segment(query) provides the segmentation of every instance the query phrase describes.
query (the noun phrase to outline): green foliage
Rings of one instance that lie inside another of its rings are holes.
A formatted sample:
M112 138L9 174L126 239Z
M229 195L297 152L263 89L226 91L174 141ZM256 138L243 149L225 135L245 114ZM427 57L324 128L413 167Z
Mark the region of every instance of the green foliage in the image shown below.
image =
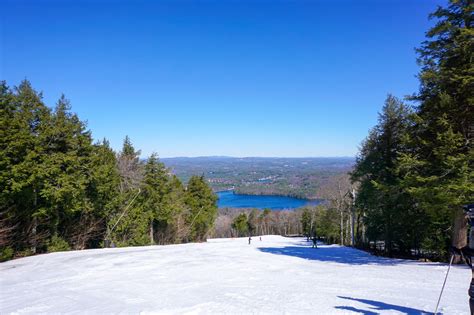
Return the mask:
M453 223L455 216L463 215L461 205L473 202L474 190L474 151L473 147L474 95L474 46L472 25L474 5L468 0L452 0L446 8L439 7L430 17L438 19L436 25L427 32L427 39L418 50L420 68L420 91L410 99L419 103L414 112L408 113L400 106L386 106L377 126L371 132L362 147L352 179L360 181L360 189L357 200L357 206L364 214L368 237L373 241L385 240L385 250L389 253L395 249L402 252L419 251L432 254L436 258L445 258L453 231Z
M310 209L305 208L303 211L301 219L301 221L303 233L305 236L309 237L311 232L311 216L309 210Z
M189 240L204 240L213 225L217 210L215 204L216 198L202 177L193 179L185 193L182 183L159 162L156 155L152 155L145 166L139 159L140 152L133 147L130 138L125 138L122 150L118 155L111 149L106 139L93 145L91 134L77 115L71 112L69 101L62 95L53 111L44 104L41 93L36 92L28 81L24 81L16 88L10 89L5 82L0 82L0 215L0 242L4 259L14 255L20 257L40 252L100 247L108 241L120 246L174 243Z
M335 209L329 208L327 206L319 205L319 206L308 208L303 208L301 215L301 223L303 235L309 238L314 237L322 238L328 243L336 243L339 237L339 215Z
M185 159L179 158L167 158L166 163L183 182L187 182L193 174L205 174L206 178L214 191L221 191L232 189L237 193L256 195L271 195L288 196L306 199L320 198L321 192L334 178L345 174L352 169L354 159L350 157L332 158L254 158L250 157L244 158L220 157L198 157Z
M247 219L248 219L246 214L244 213L240 213L239 215L235 217L231 225L233 229L237 232L237 236L241 237L246 236L248 235L249 231L249 227Z
M257 228L258 222L258 212L256 209L252 209L252 210L249 214L247 220L248 231L251 236L255 233Z
M192 241L204 241L206 237L213 227L215 220L217 217L217 197L206 182L203 176L192 176L189 181L186 189L184 198L186 206L189 208L189 213L187 214L186 221L189 225L189 231L187 238Z
M372 129L369 136L363 144L354 170L352 174L353 179L360 183L357 201L357 205L366 215L365 223L367 227L366 233L370 241L385 240L385 251L390 255L394 247L401 249L409 249L406 245L413 229L409 224L413 222L412 213L412 201L406 193L400 189L400 178L397 170L400 153L405 151L404 140L408 134L411 112L401 101L389 95L379 117L379 121L376 127Z
M13 248L9 247L4 247L0 249L0 262L6 261L12 259L14 255L14 251Z
M317 217L316 215L317 232L317 236L323 238L328 244L332 244L338 242L340 237L339 222L340 219L339 214L335 209L328 208L324 206L317 206L316 209Z
M150 243L157 241L161 243L174 243L180 240L179 229L179 222L182 218L184 205L183 200L183 188L181 182L174 176L170 176L170 172L165 167L163 163L159 162L156 154L152 154L145 166L142 191L143 207L143 211L149 214L150 222Z
M64 251L68 251L71 249L68 243L62 238L56 235L55 235L48 241L47 246L48 253L49 252L55 252Z
M133 158L139 157L140 153L139 151L135 151L135 149L128 135L124 138L123 145L121 153L122 156L129 156Z
M13 91L6 87L6 83L2 84L0 138L0 162L1 168L0 179L1 195L0 212L5 213L6 218L15 228L11 233L9 242L16 251L21 251L30 247L34 248L45 239L37 230L39 219L32 216L41 214L42 204L40 193L43 183L41 163L44 157L41 153L40 139L39 135L45 127L50 115L50 111L42 102L42 95L33 90L28 81L24 81Z
M146 245L150 244L149 229L151 218L150 212L144 211L141 186L142 184L144 168L139 159L140 151L136 151L131 142L130 138L127 135L124 141L122 150L117 156L117 166L119 177L119 192L117 210L112 214L107 223L107 237L117 246L131 246Z
M457 214L462 213L461 206L473 201L474 191L474 152L473 145L474 97L474 66L472 61L474 57L474 32L472 28L474 5L469 1L452 1L447 8L440 8L431 16L438 19L437 23L427 34L428 38L419 50L419 62L422 67L420 74L420 91L412 98L420 103L414 121L414 125L407 140L409 148L401 158L400 172L403 176L402 185L415 200L419 208L426 216L429 237L423 242L428 250L437 252L442 258L450 241L453 219Z

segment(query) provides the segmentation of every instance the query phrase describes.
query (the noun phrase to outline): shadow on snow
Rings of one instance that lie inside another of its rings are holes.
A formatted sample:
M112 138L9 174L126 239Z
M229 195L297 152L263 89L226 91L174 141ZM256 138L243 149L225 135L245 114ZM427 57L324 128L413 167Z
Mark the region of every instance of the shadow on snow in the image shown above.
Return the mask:
M260 251L271 254L292 256L310 260L316 260L326 262L332 262L355 265L371 264L388 265L394 265L410 263L417 263L419 262L397 259L392 259L374 256L366 252L352 248L334 245L335 246L327 245L320 246L316 249L312 248L306 244L303 246L271 247L265 247L259 248Z
M351 306L336 306L335 308L337 309L359 313L366 315L373 315L380 314L376 311L396 311L404 314L411 315L421 315L434 314L432 313L417 309L396 305L386 303L378 301L341 296L338 296L339 298L358 302L363 303L370 305L369 310L362 309Z

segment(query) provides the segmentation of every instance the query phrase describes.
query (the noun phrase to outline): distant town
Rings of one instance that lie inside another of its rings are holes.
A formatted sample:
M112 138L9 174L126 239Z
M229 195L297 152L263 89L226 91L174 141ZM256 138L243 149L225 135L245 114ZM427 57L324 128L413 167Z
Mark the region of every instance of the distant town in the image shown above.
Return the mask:
M278 195L309 199L319 199L321 190L333 177L346 175L351 170L355 162L355 158L351 157L287 158L261 158L249 157L245 158L225 157L198 157L194 158L165 158L161 160L185 183L194 173L204 175L210 185L215 192L229 190L233 190L237 193L255 195Z

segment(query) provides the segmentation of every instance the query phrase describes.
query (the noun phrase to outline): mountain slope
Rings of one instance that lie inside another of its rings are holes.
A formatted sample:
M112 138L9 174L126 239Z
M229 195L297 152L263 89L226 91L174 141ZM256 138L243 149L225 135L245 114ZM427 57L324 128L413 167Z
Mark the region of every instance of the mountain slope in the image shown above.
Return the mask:
M312 249L304 239L275 236L263 236L261 241L255 236L249 246L246 238L209 240L208 243L91 250L48 254L20 259L0 264L0 313L62 313L66 312L113 313L121 312L132 313L282 313L405 314L421 314L425 311L433 312L447 268L445 264L429 263L379 258L354 249L332 245ZM471 271L467 268L456 266L451 269L440 310L446 314L468 314L467 293Z

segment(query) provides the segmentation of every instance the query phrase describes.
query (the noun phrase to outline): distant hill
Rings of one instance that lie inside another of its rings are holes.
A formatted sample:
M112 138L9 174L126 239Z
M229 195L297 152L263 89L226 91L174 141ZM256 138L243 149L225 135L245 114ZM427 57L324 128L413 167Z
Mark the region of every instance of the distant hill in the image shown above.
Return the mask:
M187 157L163 158L162 161L182 180L186 182L191 175L204 175L215 191L230 189L235 189L238 193L280 195L293 196L303 198L316 198L318 189L327 182L329 178L346 173L351 170L355 162L355 157L320 157L298 158L280 158L246 157L242 158L219 156L210 156L208 157Z

